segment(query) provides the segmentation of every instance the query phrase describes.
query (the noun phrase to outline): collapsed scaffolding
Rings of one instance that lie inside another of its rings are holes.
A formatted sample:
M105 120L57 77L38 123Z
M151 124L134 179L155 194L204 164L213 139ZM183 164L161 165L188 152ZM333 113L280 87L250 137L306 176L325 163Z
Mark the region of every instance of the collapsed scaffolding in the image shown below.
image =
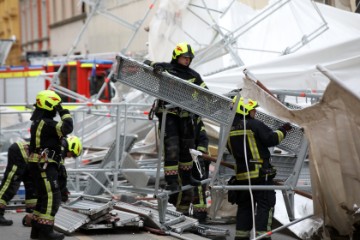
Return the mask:
M167 202L169 192L164 191L159 187L162 155L161 144L159 145L158 156L152 163L154 167L152 174L155 179L155 187L138 186L139 182L145 183L147 175L151 175L150 170L139 169L128 154L136 141L136 136L126 131L127 127L126 119L131 119L131 115L126 114L132 105L121 103L111 104L114 108L101 113L100 109L95 110L91 107L109 106L109 104L101 103L95 103L90 106L86 104L78 103L79 106L86 106L80 114L85 112L99 117L99 115L107 116L110 110L116 125L116 138L103 160L100 168L80 169L69 169L69 176L75 176L75 182L82 174L91 178L85 189L80 189L76 182L69 184L77 187L73 189L80 195L74 202L88 201L87 197L81 193L93 195L98 195L104 192L115 198L117 193L122 190L145 194L152 194L157 202L155 209L153 205L152 212L157 211L158 226L160 230L168 232L169 228L179 233L196 227L199 231L210 235L219 234L228 235L226 230L199 225L196 221L179 216L176 221L169 217ZM234 114L229 107L232 103L231 99L222 95L218 95L170 76L160 75L162 76L153 75L152 68L120 55L117 59L118 68L114 77L118 81L131 86L154 96L191 111L217 123L221 126L218 157L215 169L219 169L219 161L223 156L225 139ZM303 134L299 128L295 126L293 132L289 133L289 141L285 141L280 147L287 154L273 154L274 164L279 170L277 180L282 184L273 188L282 190L287 207L289 217L292 221L296 222L293 212L294 203L293 196L295 191L302 188L296 185L307 151L307 144ZM99 218L106 221L120 221L116 217L112 218L108 216L113 209L109 207L103 215L88 216L90 221L84 216L79 218L79 223L70 225L90 229L105 227ZM214 215L221 202L215 201L224 198L215 196L223 196L229 188L234 190L233 186L226 186L219 181L227 175L220 176L215 172L211 183L214 199L211 215ZM284 123L277 119L261 113L257 116L261 118L274 129ZM141 180L138 182L132 181L130 175L124 177L131 183L126 186L119 185L118 178L127 173L138 173L134 179ZM76 121L81 123L77 128L78 133L91 131L86 125L95 119L90 119ZM137 223L127 224L120 222L114 224L106 225L106 227L119 227L134 226L142 227L142 222L133 220ZM63 218L68 218L68 213L59 215L56 225L60 230L67 227L61 225ZM90 203L80 214L86 214L86 209L91 209L96 212L98 206L93 207ZM80 208L76 206L72 209L78 214ZM75 205L72 201L66 209L70 209ZM128 160L130 167L126 168L124 164ZM182 223L181 227L170 227ZM120 111L121 107L125 107L125 112ZM163 132L159 138L163 141ZM119 130L123 125L123 133ZM303 188L309 189L309 184ZM22 130L26 132L26 125ZM107 199L108 203L114 201ZM149 120L144 118L139 121ZM137 207L142 210L142 205ZM78 113L75 112L75 120ZM190 185L183 188L188 189ZM240 188L235 189L244 190Z
M232 100L221 95L215 94L207 90L189 83L165 73L161 75L153 74L152 68L123 56L117 56L118 63L116 73L114 78L120 82L125 84L161 99L172 104L168 108L174 107L174 106L183 108L204 118L211 119L220 125L218 156L215 165L215 170L210 182L211 191L224 191L225 189L240 190L248 190L250 186L225 186L219 178L225 176L218 176L218 172L225 148L226 141L235 113L231 108ZM302 131L299 127L294 126L293 130L289 132L287 140L283 141L278 147L287 154L272 154L273 164L280 171L276 179L281 186L252 186L251 189L263 189L267 190L278 189L282 190L289 218L292 221L296 220L294 214L294 191L301 189L312 190L307 186L297 186L299 177L308 152L308 145L305 137ZM158 200L159 211L163 213L166 211L168 196L169 192L164 191L159 194L159 175L157 175L155 186L154 195ZM264 122L273 128L279 127L283 122L264 113L259 113L256 118L261 118ZM164 136L164 129L161 130L159 155L157 172L160 172L160 164L162 157L162 144ZM216 207L212 207L212 218L216 213ZM166 118L166 109L162 118L164 122ZM214 206L218 206L221 204L214 202ZM222 197L213 199L224 199ZM303 219L311 217L311 215Z
M180 80L176 79L172 82L180 89L186 88L189 95L182 96L181 100L168 98L177 95L169 95L169 90L175 90L173 85L166 85L165 79L151 79L156 82L148 82L148 88L144 90L143 81L132 71L142 71L144 68L146 73L150 74L150 69L123 56L117 58L118 68L115 79L120 82L127 84L152 96L161 98L175 105L194 112L205 118L212 120L220 125L218 158L215 167L216 171L213 176L210 184L214 194L221 195L226 194L226 190L231 189L245 190L238 187L232 187L221 184L217 185L220 181L217 171L220 167L220 161L225 150L225 140L235 112L228 110L231 103L229 98L187 85ZM148 171L141 171L141 169L121 169L128 158L129 154L137 136L130 136L126 134L126 120L120 123L120 104L112 104L117 109L113 113L117 121L116 127L117 131L115 140L99 169L71 169L68 173L73 174L81 173L91 178L83 193L93 195L101 194L104 190L112 196L121 189L130 190L145 194L153 194L158 201L158 205L160 228L167 229L168 225L168 219L167 198L169 193L162 191L159 186L161 175L161 160L162 144L159 145L158 156L153 174L156 180L154 189L144 188L139 187L138 182L127 179L131 182L131 186L118 186L118 180L119 174L123 174L127 171L141 173L142 179L147 178ZM279 147L287 153L279 156L272 155L275 160L274 165L280 169L278 179L282 184L273 188L283 191L288 213L290 219L295 221L294 212L294 191L300 187L296 186L307 152L307 144L303 134L299 128L295 126L293 132L289 134L295 142L285 142ZM229 52L235 60L237 66L244 65L240 57L236 55L236 50L231 43L232 43L245 32L235 34L238 30L243 29L247 30L260 20L255 18L256 23L250 22L233 32L226 34L220 34L225 41L213 42L201 51L199 51L202 60L193 63L197 65L207 62L211 58L223 55L220 45L225 47L225 52ZM51 82L51 88L88 106L97 106L96 101L99 99L88 99L73 93L57 84L57 78L62 69L61 66L57 73L49 74L47 79ZM72 47L65 58L64 63L69 59L92 17L97 13L104 15L109 14L106 10L100 8L100 0L95 1L83 1L93 6L92 10ZM296 50L307 43L326 29L326 22L312 33L293 46L282 53L287 54ZM275 10L290 2L278 1L273 7L269 8L269 12L265 12L258 16L263 20ZM282 122L265 114L258 114L269 124L273 127L279 126ZM129 46L147 15L147 11L142 21L129 28L135 31L125 49ZM197 92L199 98L204 97L204 102L194 101L190 93ZM214 214L221 203L213 202L212 214ZM124 127L124 133L120 134L119 128L122 123ZM209 99L221 104L217 105L209 104ZM88 200L85 195L75 201ZM81 192L80 187L75 183L76 192ZM106 82L100 90L98 96L104 91ZM215 230L222 234L227 234L225 230ZM112 190L106 186L112 181ZM117 22L124 23L122 19L116 18ZM108 77L109 80L114 74L113 70ZM291 92L283 92L283 95L291 95ZM161 132L160 141L162 141L164 132ZM187 229L181 228L178 233ZM204 10L210 11L205 5ZM108 15L113 20L115 16ZM111 180L108 175L114 175ZM129 160L130 165L135 161ZM221 32L218 25L217 32ZM306 190L309 190L309 186L305 186ZM78 133L82 132L79 127ZM258 188L263 189L263 185ZM57 226L61 229L61 224ZM231 7L232 2L227 9ZM232 39L228 40L230 35Z

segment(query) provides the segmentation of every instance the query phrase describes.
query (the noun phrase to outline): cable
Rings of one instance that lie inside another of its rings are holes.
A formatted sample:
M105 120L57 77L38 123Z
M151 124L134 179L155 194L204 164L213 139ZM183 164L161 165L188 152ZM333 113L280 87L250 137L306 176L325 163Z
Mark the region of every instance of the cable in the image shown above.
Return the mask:
M253 195L251 187L251 182L249 169L247 155L246 138L247 138L246 127L246 116L247 115L243 114L244 132L244 151L245 161L247 173L249 190L251 201L252 213L253 229L252 227L253 235L255 238L256 236L256 232L255 215L254 202ZM244 108L243 110L244 114L246 111Z

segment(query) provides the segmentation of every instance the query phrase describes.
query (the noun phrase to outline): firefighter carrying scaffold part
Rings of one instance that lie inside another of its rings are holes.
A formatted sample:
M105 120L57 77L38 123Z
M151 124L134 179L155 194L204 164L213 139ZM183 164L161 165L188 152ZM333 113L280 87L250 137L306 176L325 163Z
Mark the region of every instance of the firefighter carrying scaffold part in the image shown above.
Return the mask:
M178 191L181 186L189 185L198 186L201 183L192 176L193 161L188 149L194 149L195 144L194 121L193 114L179 107L175 107L167 110L165 126L164 149L164 171L166 184L166 190L173 191ZM143 63L153 66L155 74L164 71L175 76L202 87L207 88L199 73L189 67L194 56L194 50L188 43L184 42L177 44L173 51L171 63L162 62L158 63L147 60ZM180 211L179 206L183 205L184 200L192 198L192 189L178 194L172 194L169 198L169 202L173 204ZM165 108L168 103L162 100L157 100L157 104L152 108L159 120L159 130L161 130L162 114Z
M53 91L49 90L39 91L36 97L35 109L30 119L32 122L30 131L31 135L30 144L29 168L31 172L38 198L36 206L33 215L31 237L33 239L60 240L64 238L63 234L57 233L53 231L55 217L61 202L61 196L59 182L59 171L63 162L61 154L62 145L60 139L73 131L73 120L68 109L62 109L60 96ZM62 121L55 121L54 118L58 112Z
M273 185L273 179L276 174L276 169L272 167L269 148L278 145L286 136L287 132L292 129L290 123L286 123L278 129L274 131L258 119L255 119L256 111L258 105L257 101L241 98L236 108L236 114L228 137L227 148L233 156L236 161L235 174L237 175L229 180L229 185L247 185L251 182L251 185ZM249 240L251 235L251 230L255 227L257 237L270 231L273 220L274 209L276 198L274 190L260 190L252 191L254 205L252 205L251 195L250 191L244 190L228 191L228 201L233 204L237 204L238 208L236 218L236 229L235 240ZM253 226L253 206L256 207L255 222L255 226ZM236 96L232 101L236 103Z

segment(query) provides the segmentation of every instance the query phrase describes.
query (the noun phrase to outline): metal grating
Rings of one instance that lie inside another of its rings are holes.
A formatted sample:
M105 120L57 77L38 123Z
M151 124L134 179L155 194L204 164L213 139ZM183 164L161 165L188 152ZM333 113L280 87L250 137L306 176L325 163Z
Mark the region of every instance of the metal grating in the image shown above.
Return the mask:
M302 130L298 127L294 125L292 125L293 129L288 132L287 133L286 137L277 147L296 155L300 151L301 143L303 140L304 134ZM256 115L256 119L258 119L262 121L273 130L277 129L286 122L281 120L274 117L272 117L260 111L257 111Z
M114 214L115 214L121 219L119 220L121 221L117 222L117 226L125 226L134 222L139 222L141 220L139 215L137 214L130 213L123 211L117 210L113 210L109 213Z
M203 236L219 237L223 237L231 235L229 229L224 229L211 226L205 225L198 225L197 228L197 232Z
M273 156L271 157L272 161L272 165L276 168L277 172L275 179L275 181L285 182L294 171L294 169L296 162L297 158L295 157L289 157L277 156Z
M84 224L90 222L90 217L85 214L80 213L61 207L60 207L56 215L55 219L55 223L54 227L58 230L62 232L70 234L74 232Z
M114 209L116 209L133 213L138 214L144 218L145 225L154 228L162 229L164 227L172 228L178 224L186 220L186 216L179 212L167 209L165 215L165 221L162 225L160 222L160 218L158 209L153 208L148 202L140 201L135 204L130 204L122 202L119 202L114 205ZM180 224L178 227L173 229L181 231L181 226L185 227L189 227L193 224L187 224L191 222L190 219L184 226ZM199 222L195 219L196 223Z
M112 229L122 227L143 227L143 222L137 214L128 213L123 211L117 210L111 210L110 212L89 223L82 226L83 229Z
M89 196L83 195L85 196L81 196L65 205L63 205L63 207L79 213L82 213L90 216L91 219L95 219L100 216L104 214L113 208L114 202L106 198L97 197Z
M223 125L227 126L231 124L233 119L233 114L230 108L232 101L230 98L220 95L171 75L167 73L155 74L153 72L153 68L144 64L123 56L117 56L117 69L113 79L153 96L175 105L193 113L212 120Z
M198 226L199 223L198 220L193 218L187 217L184 216L183 220L175 224L169 226L170 229L175 232L180 234L184 232L185 230L190 229L194 227Z

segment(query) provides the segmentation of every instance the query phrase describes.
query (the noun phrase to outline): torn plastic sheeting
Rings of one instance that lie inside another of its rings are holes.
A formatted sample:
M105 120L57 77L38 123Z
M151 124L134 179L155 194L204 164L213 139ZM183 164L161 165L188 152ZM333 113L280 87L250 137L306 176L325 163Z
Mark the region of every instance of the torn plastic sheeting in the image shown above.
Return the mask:
M360 114L360 108L355 106L360 106L360 99L352 92L341 84L336 80L332 79L326 89L320 102L309 107L299 110L292 110L288 109L282 104L259 88L253 81L246 78L244 80L243 97L249 97L256 96L256 98L265 109L279 117L296 123L305 129L305 133L309 141L310 147L310 168L312 188L315 194L314 198L314 210L315 214L321 217L325 215L324 224L333 227L342 235L351 235L353 230L354 218L346 209L352 209L354 204L360 205L360 188L357 187L360 180L360 148L360 120L358 117Z

